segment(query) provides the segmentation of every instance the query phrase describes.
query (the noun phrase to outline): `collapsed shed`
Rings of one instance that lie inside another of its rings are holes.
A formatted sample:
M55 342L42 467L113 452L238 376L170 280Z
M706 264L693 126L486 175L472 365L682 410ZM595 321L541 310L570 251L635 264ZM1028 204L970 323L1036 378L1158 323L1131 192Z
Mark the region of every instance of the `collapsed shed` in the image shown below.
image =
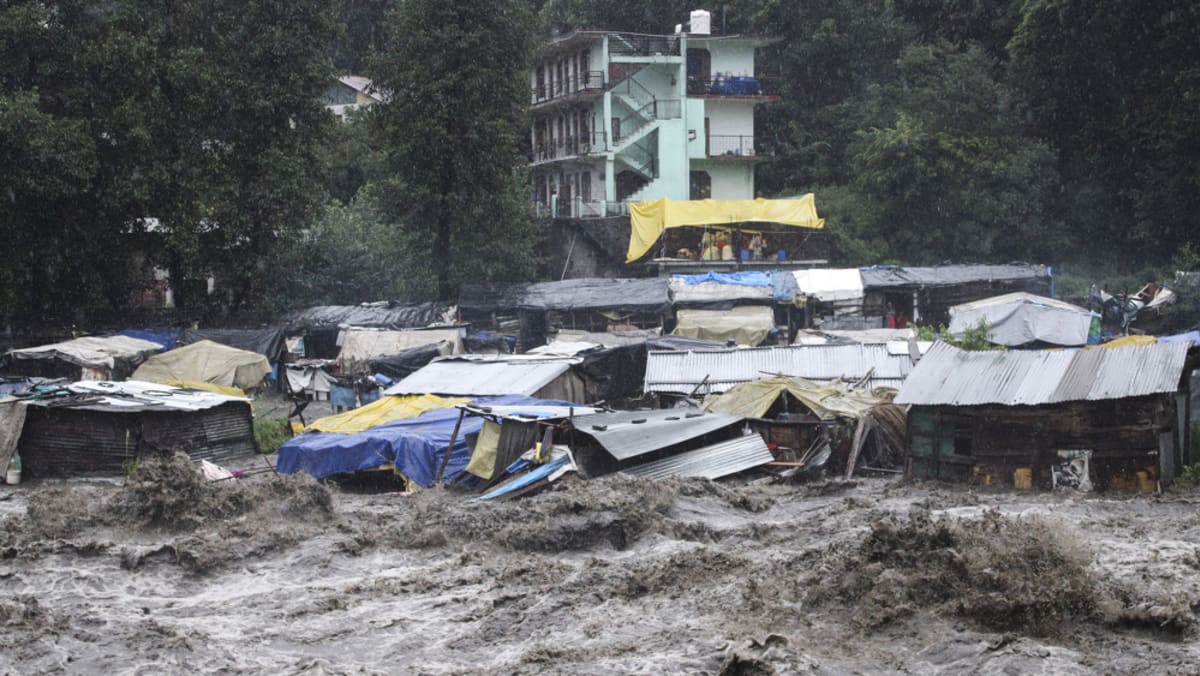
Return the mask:
M161 384L132 381L121 382L76 382L52 394L25 402L25 422L18 443L25 474L30 477L93 476L120 476L131 463L146 455L185 451L195 461L204 460L220 464L253 456L256 450L250 401L209 392L186 390Z
M5 355L6 371L15 375L51 378L65 378L73 380L122 380L128 377L140 363L161 351L162 347L159 343L121 335L84 337L52 344L11 350Z
M480 328L491 330L516 337L518 349L523 351L546 343L548 334L561 329L601 332L662 327L671 310L671 299L667 281L659 278L633 279L610 279L590 278L528 284L496 285L464 285L460 293L459 306L462 320Z
M374 470L393 470L415 485L430 487L440 478L445 481L457 480L466 469L471 457L468 438L479 434L483 426L483 418L475 416L463 418L458 407L441 407L414 411L415 417L393 420L351 433L311 431L302 434L281 445L276 468L281 473L305 472L316 478ZM521 395L473 398L472 403L479 406L574 406L570 401L541 400Z
M586 479L619 471L649 478L664 478L670 476L717 478L771 462L774 458L759 435L742 433L740 417L691 409L669 409L649 411L618 411L572 418L571 445L576 465Z
M749 426L774 448L776 457L802 467L825 462L817 459L823 448L827 446L831 469L852 473L856 464L869 469L890 471L902 466L906 446L905 413L891 402L895 391L889 388L869 389L836 381L820 384L801 378L776 376L735 385L723 393L707 395L703 404L704 410L746 417Z
M1161 486L1171 482L1180 466L1196 462L1190 431L1190 372L1196 367L1187 343L1163 343L1144 346L1071 350L969 352L938 342L920 362L898 393L895 403L912 407L909 414L910 449L905 471L909 476L962 480L983 477L985 482L1021 484L1016 470L1028 471L1029 485L1047 488L1061 482L1055 468L1085 458L1089 483L1099 488L1120 490L1134 479L1157 479Z

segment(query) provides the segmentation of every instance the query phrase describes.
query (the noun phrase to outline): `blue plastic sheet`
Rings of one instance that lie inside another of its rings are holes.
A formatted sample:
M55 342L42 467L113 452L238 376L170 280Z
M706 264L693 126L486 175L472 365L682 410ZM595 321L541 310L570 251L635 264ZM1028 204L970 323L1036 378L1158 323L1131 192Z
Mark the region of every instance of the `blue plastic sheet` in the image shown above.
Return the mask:
M540 466L532 471L489 492L470 501L491 500L522 489L533 484L550 475L567 464L569 457L564 454ZM514 471L510 465L509 472Z
M1186 333L1167 336L1162 336L1158 337L1157 342L1162 343L1166 343L1185 342L1194 345L1200 345L1200 331L1192 331Z
M728 273L711 271L703 274L688 275L678 274L673 276L682 280L687 284L691 285L709 282L714 282L725 284L756 287L772 287L771 273L760 271L745 271Z
M117 332L118 335L154 342L162 345L162 351L168 350L174 348L181 330L174 328L146 328L144 329L127 329Z
M416 418L395 421L351 435L325 432L307 432L291 439L280 447L276 470L284 475L303 471L318 478L373 469L390 464L412 481L424 487L432 486L460 413L456 407L429 411ZM452 481L465 470L470 458L466 437L481 430L483 419L477 416L465 416L443 477L444 481ZM580 406L569 402L537 399L520 395L478 398L472 402L481 405L531 405Z

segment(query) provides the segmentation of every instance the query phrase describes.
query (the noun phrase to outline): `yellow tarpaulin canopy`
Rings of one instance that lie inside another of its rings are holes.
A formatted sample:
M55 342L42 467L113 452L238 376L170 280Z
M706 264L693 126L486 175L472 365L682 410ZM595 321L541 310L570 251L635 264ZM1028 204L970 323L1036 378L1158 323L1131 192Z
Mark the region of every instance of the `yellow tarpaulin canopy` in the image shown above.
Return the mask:
M769 222L798 227L819 229L824 227L824 220L818 217L815 206L814 195L810 193L796 199L719 200L715 199L676 201L665 198L631 204L631 234L627 262L632 263L646 254L668 228L752 222Z
M376 401L362 407L316 420L306 428L320 431L352 434L392 421L417 417L426 411L443 408L448 408L461 404L470 403L468 398L445 398L433 395L412 395L408 396L384 396Z
M1153 344L1157 343L1157 338L1153 336L1143 335L1126 335L1096 346L1088 346L1091 347L1110 348L1134 346L1141 346Z
M888 388L878 388L874 390L855 389L843 383L818 384L801 378L778 376L739 384L722 394L710 394L704 399L703 408L707 411L745 417L760 418L765 416L779 397L786 392L824 421L837 417L861 418L877 403L890 401L895 391Z

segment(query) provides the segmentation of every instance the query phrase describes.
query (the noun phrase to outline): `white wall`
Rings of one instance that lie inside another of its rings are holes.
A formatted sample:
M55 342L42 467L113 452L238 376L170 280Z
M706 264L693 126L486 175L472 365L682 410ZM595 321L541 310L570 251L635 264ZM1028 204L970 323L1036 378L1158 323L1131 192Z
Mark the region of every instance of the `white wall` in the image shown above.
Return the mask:
M714 41L706 45L710 53L712 75L723 73L730 73L735 76L754 76L754 47L748 43L734 43L726 41Z
M753 167L751 163L745 162L733 162L710 161L693 163L692 169L707 171L711 178L711 198L716 199L751 199L755 197L753 183Z

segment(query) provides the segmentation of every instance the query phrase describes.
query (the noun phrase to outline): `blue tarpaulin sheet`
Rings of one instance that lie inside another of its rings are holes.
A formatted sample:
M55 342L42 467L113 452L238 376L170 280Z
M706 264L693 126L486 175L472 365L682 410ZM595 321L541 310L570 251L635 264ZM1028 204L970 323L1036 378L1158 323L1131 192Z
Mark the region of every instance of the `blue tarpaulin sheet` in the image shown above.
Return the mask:
M1200 345L1200 331L1193 331L1185 333L1169 336L1161 336L1157 338L1157 342L1164 343L1185 342L1194 345Z
M303 471L318 478L373 469L390 464L409 479L422 486L432 486L459 416L458 408L429 410L417 418L395 421L354 434L307 432L291 439L280 447L276 470L284 475ZM483 419L477 416L465 416L443 478L449 482L464 471L470 459L466 436L481 431ZM537 399L521 395L506 395L497 397L481 397L472 402L481 405L517 405L580 406L569 402Z
M759 271L747 271L727 273L711 271L703 274L687 275L678 274L673 276L680 279L690 285L711 282L725 284L756 287L772 287L771 273Z
M154 342L163 346L163 351L174 348L181 330L174 328L147 328L145 329L127 329L117 332L118 335Z

